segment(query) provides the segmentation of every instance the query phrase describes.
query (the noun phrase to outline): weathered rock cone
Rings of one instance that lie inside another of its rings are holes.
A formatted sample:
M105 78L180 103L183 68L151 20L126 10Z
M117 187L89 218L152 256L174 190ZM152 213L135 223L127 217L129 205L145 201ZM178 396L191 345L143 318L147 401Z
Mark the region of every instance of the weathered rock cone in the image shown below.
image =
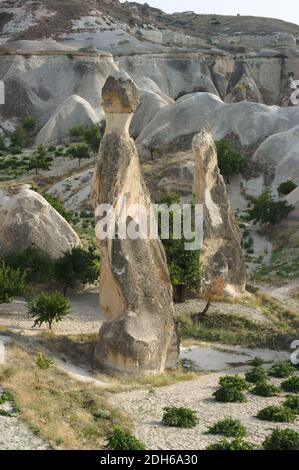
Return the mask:
M241 238L240 231L231 206L224 180L220 173L218 165L217 152L211 132L207 130L204 130L193 138L193 149L195 160L194 192L196 196L196 202L203 205L204 224L203 241L203 245L200 258L201 266L201 278L203 283L208 283L217 277L224 278L226 289L231 294L244 291L246 280L246 270L244 257L241 246Z
M129 373L140 374L159 374L167 368L175 368L178 360L178 343L173 316L172 290L164 250L159 239L133 239L116 235L114 239L102 239L97 229L103 220L99 214L99 205L108 204L116 210L116 226L122 216L118 209L124 201L129 210L125 225L139 227L138 211L131 204L141 204L149 215L151 204L150 196L141 176L138 154L135 145L128 132L130 122L139 102L135 85L127 76L117 75L108 78L102 92L103 104L106 115L106 131L101 145L92 192L92 201L96 211L97 240L101 255L100 300L101 308L105 315L106 321L100 329L100 336L95 353L97 361L104 366Z

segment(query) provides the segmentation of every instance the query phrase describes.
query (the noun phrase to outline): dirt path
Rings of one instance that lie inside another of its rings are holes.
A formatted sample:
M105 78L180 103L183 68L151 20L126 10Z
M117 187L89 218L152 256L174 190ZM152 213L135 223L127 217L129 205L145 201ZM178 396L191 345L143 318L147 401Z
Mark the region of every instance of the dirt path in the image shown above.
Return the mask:
M248 431L247 441L260 444L273 428L289 428L299 431L298 419L295 424L282 424L259 421L255 416L259 410L269 405L277 405L284 401L283 397L263 398L248 394L249 402L240 404L236 403L229 404L216 402L211 395L216 390L219 378L222 374L214 373L189 382L180 383L153 390L141 390L122 393L112 396L112 402L134 418L135 426L135 433L146 445L148 449L159 450L182 450L205 449L209 444L218 440L221 436L204 435L208 426L227 416L242 420ZM198 426L193 429L182 429L165 427L161 423L163 408L167 406L187 407L196 410L199 420Z

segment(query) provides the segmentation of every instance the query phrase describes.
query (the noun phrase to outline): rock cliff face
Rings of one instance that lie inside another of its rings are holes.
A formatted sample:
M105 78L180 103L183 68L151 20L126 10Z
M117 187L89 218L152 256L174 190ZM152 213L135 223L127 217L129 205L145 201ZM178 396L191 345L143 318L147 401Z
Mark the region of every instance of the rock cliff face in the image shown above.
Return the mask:
M193 142L193 149L195 160L195 171L193 192L196 196L196 203L203 204L204 214L204 222L203 245L200 258L201 264L201 282L208 284L215 278L220 277L225 280L226 290L231 294L242 292L245 288L246 278L246 272L244 256L241 247L241 235L230 203L225 184L218 167L217 152L213 140L211 132L204 129L201 133L194 137Z
M53 259L57 259L70 249L77 246L81 246L81 241L75 232L71 227L63 218L41 195L24 186L20 188L17 187L6 190L0 191L0 218L1 222L0 231L0 255L4 256L12 251L22 250L28 247L35 247L47 254Z
M173 317L172 290L164 250L160 240L151 239L143 232L144 239L135 239L117 234L114 239L103 239L99 234L99 227L103 220L98 211L102 204L109 204L116 212L116 225L120 222L123 216L120 207L125 198L126 215L125 224L128 231L132 227L140 233L141 227L140 214L135 206L140 203L149 216L151 201L141 175L138 156L133 140L129 136L129 127L133 114L138 104L137 89L131 80L124 75L109 77L102 91L107 124L105 135L102 142L92 192L92 199L96 212L96 233L101 254L100 301L106 320L100 330L100 335L95 353L97 361L103 366L133 374L158 374L169 368L176 367L178 359L178 344Z

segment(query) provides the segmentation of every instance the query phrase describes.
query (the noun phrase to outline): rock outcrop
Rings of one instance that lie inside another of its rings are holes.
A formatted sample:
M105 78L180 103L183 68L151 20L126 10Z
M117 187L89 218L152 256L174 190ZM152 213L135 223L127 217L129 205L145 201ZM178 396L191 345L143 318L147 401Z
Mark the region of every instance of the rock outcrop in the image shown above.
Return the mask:
M200 259L201 265L201 278L203 284L208 284L215 278L220 277L224 279L227 293L233 294L244 291L246 280L246 270L244 257L241 246L241 234L232 209L227 192L225 182L219 171L216 148L210 131L204 130L193 138L193 149L195 161L195 171L193 192L196 196L196 203L203 204L204 223L203 242Z
M0 218L1 222L0 231L0 253L2 257L10 252L15 251L22 250L28 247L35 247L47 254L53 259L57 259L73 247L81 246L81 241L75 232L60 214L39 194L34 191L30 190L28 186L23 186L0 191Z
M97 360L102 366L132 374L158 374L169 368L176 367L178 359L178 343L173 316L172 290L164 250L160 240L150 238L142 229L136 204L141 204L149 217L151 201L141 175L138 156L133 140L129 136L129 126L139 101L136 87L127 76L119 75L109 77L102 91L103 104L106 115L106 131L101 146L92 192L92 200L96 213L96 233L101 256L100 297L101 308L107 318L100 330L100 335L95 354ZM127 230L130 226L143 234L144 239L135 239L115 233L115 238L111 237L104 239L99 234L99 227L103 220L99 211L103 204L109 204L115 211L116 220L114 226L120 223L124 212L119 210L124 202L126 211L125 224Z
M87 101L80 97L75 95L72 95L61 105L50 119L40 131L36 138L36 145L43 144L60 144L70 140L70 136L69 132L72 127L79 125L89 125L98 123L98 118L92 107Z

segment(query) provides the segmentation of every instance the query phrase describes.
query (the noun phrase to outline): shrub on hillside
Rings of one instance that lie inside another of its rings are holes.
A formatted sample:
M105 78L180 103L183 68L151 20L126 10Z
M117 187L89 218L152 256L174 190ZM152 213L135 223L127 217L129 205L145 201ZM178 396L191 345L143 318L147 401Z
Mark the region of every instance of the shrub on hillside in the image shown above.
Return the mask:
M252 221L254 225L258 223L274 225L280 222L288 216L290 212L294 210L294 206L290 205L284 200L275 200L274 196L268 191L263 193L257 198L252 201L252 205L248 212L248 219Z
M267 374L265 370L261 367L255 367L254 369L246 373L245 376L247 382L254 383L256 384L260 382L264 382L267 378Z
M145 445L130 433L122 428L115 426L111 434L108 439L108 442L106 448L110 450L114 450L118 451L125 450L145 450Z
M285 196L289 194L297 188L297 186L293 181L289 180L280 184L280 185L277 190L280 196Z
M293 430L289 429L275 429L270 436L266 438L262 445L264 450L299 450L299 433Z
M247 451L254 450L255 446L252 444L241 439L236 439L232 441L230 441L227 439L222 439L217 442L212 444L208 446L206 450L221 451Z
M252 391L252 393L258 396L267 397L271 397L276 395L279 393L279 389L276 386L266 382L259 382Z
M290 395L288 396L287 396L285 401L283 404L283 406L285 406L291 409L297 413L298 415L299 413L299 395Z
M296 419L296 414L292 409L282 406L270 406L263 409L258 413L257 418L264 421L288 423L293 423Z
M219 379L219 384L222 386L231 386L241 391L246 390L248 389L248 385L243 378L238 375L226 375L228 376L224 376Z
M36 248L29 247L24 250L15 252L7 255L5 259L5 263L9 266L14 269L20 269L26 273L26 278L29 282L38 283L42 283L50 281L54 276L54 266L52 260L45 254Z
M41 326L46 323L51 331L53 322L57 322L61 321L64 317L70 313L70 304L68 300L59 292L55 292L50 294L46 293L42 293L28 303L28 315L34 319L34 323L33 328L37 326Z
M285 381L281 384L282 389L286 392L295 393L299 393L299 376L294 376Z
M233 419L228 417L216 423L216 424L209 428L208 433L211 434L221 434L227 437L233 437L238 438L245 437L247 433L246 428L242 425L240 420Z
M71 223L73 220L73 212L69 210L65 209L60 199L48 193L44 193L43 196L52 207L68 222Z
M14 297L24 295L26 291L26 274L19 269L14 269L9 266L7 266L4 262L0 263L0 303L8 303L12 301Z
M269 369L268 374L270 376L277 378L286 378L294 374L295 369L293 365L291 363L285 362L277 362Z
M247 399L240 389L234 387L233 385L227 384L228 385L224 385L214 392L213 395L214 396L216 401L225 403L236 402L242 403L247 401Z
M196 412L187 408L167 407L164 410L162 421L164 425L171 427L186 428L191 428L196 427L198 423L198 419L196 415Z
M247 163L246 159L242 153L235 151L230 141L226 139L216 142L217 153L218 159L218 165L221 173L228 183L231 176L242 173L247 167Z

